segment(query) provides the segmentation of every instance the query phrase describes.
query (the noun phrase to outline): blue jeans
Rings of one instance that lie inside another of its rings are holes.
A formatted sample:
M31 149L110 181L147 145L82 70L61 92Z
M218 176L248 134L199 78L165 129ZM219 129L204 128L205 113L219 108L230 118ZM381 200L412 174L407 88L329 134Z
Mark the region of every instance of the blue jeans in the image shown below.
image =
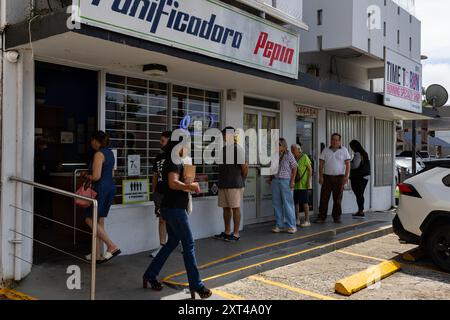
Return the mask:
M183 254L184 262L187 273L190 290L197 290L204 286L201 280L195 256L195 246L194 241L190 227L186 210L182 209L175 209L161 208L161 215L166 222L166 226L168 235L168 241L162 248L152 262L144 274L144 278L150 280L156 280L163 266L170 255L177 247L181 241L183 248Z
M272 201L275 214L276 222L276 226L281 229L290 228L296 228L296 222L295 209L293 197L293 192L290 186L290 179L280 179L274 178L272 181Z

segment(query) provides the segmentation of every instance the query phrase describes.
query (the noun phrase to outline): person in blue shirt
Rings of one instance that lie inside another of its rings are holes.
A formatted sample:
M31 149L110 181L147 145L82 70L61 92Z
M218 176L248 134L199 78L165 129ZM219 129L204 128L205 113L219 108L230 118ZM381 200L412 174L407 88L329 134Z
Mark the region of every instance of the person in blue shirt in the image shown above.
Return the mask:
M97 252L96 263L101 263L106 262L119 255L121 251L115 243L110 239L105 230L105 219L108 215L116 193L116 186L113 178L114 174L115 158L113 152L109 149L110 139L108 135L102 131L96 131L91 138L91 146L95 152L91 165L91 173L85 176L86 180L93 184L93 188L97 193L96 200L98 201ZM85 221L92 230L93 221L92 218L92 206L85 210ZM101 257L101 241L107 245L107 252ZM92 260L89 254L85 259Z

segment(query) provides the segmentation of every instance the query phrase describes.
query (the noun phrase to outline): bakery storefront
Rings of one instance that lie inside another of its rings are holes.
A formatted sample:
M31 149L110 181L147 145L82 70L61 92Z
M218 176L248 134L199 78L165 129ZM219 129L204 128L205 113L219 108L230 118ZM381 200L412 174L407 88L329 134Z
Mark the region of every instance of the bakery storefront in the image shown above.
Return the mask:
M75 1L73 8L10 27L6 38L8 50L17 50L21 56L19 63L5 65L5 71L10 73L11 91L5 98L11 107L4 110L4 141L14 140L20 131L23 136L20 155L13 144L4 146L3 176L18 176L72 192L80 185L79 173L87 169L92 155L89 145L89 136L97 129L105 130L111 137L111 147L116 155L116 176L117 194L105 227L125 255L146 251L158 246L158 223L151 200L150 184L154 157L159 153L159 138L162 131L182 128L193 132L197 123L201 122L203 130L231 125L240 128L250 125L255 113L263 122L259 125L279 129L283 126L282 112L291 106L273 84L272 78L297 80L299 35L279 25L219 1L192 0L186 1L96 1ZM21 231L47 243L57 244L58 248L79 254L90 241L81 214L67 198L39 192L23 186L21 200L16 201L16 184L8 182L2 190L4 225L18 225L14 217L19 212L37 213L44 217L21 214ZM202 191L194 200L194 212L191 222L195 238L209 237L223 229L222 211L217 205L217 167L200 164L197 168L197 177ZM52 260L52 251L25 238L21 245L21 260L38 262ZM6 264L4 275L15 273L17 279L29 272L30 264L18 261L22 267L17 272L17 263ZM43 165L51 169L49 175L39 172ZM5 251L14 252L14 245L10 242ZM57 220L63 224L49 223L48 219ZM79 231L64 226L75 226ZM260 220L250 219L249 224ZM20 112L14 107L21 105Z

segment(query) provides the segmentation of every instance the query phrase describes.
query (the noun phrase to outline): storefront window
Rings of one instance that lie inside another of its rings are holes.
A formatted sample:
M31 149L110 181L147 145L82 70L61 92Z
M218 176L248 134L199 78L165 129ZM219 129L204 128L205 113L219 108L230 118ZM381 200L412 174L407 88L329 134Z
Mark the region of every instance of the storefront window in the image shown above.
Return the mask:
M122 204L122 180L127 179L151 179L153 160L160 151L159 140L161 132L167 130L168 114L167 110L168 100L168 84L108 74L106 78L106 131L111 135L111 148L117 150L117 164L116 179L117 189L116 204ZM139 172L129 172L129 156L139 155Z
M353 139L358 140L364 147L366 143L366 117L349 117L348 114L336 112L328 111L327 114L327 136L328 146L330 143L331 135L334 133L339 133L342 137L342 145L349 148L349 144Z
M174 130L179 128L188 130L192 136L201 128L193 128L196 122L202 122L202 131L212 128L220 129L220 93L216 92L197 89L174 85L172 91L172 129ZM197 178L203 192L196 197L207 196L212 196L217 195L217 190L218 170L217 166L211 165L197 165ZM192 148L204 148L208 142L204 142L201 146L192 145Z
M117 189L116 204L122 204L122 180L147 179L151 182L153 161L160 151L159 142L161 132L180 128L186 129L193 135L195 121L201 121L203 130L210 128L220 128L220 113L221 107L220 92L215 92L122 76L107 74L106 79L106 106L105 127L111 138L111 148L117 151L117 164L116 179ZM203 192L196 196L213 196L217 194L217 166L197 165L197 177ZM139 172L129 172L129 166L130 156L139 155L140 163ZM170 87L172 95L168 96ZM207 143L201 146L203 148Z

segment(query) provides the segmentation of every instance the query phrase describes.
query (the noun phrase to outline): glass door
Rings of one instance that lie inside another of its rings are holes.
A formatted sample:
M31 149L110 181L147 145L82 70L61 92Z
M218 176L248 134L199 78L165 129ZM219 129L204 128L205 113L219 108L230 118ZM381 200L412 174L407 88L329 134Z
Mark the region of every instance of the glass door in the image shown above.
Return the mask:
M296 143L300 145L303 151L310 159L312 163L313 173L312 179L312 183L313 189L309 191L309 202L311 213L315 210L315 204L318 199L314 190L316 180L318 172L318 154L316 153L315 142L315 131L316 127L314 118L297 117L297 134Z
M244 193L244 224L249 224L257 222L257 204L258 190L257 186L258 166L250 165L248 175L246 181L246 185ZM247 110L244 114L244 130L258 128L259 121L258 120L258 113L251 110ZM257 148L250 148L248 141L246 141L246 153L250 159L256 159L258 151Z
M244 195L244 224L246 225L270 221L274 219L272 204L272 194L271 190L270 177L266 176L261 176L261 165L250 165L248 177L246 181L246 187ZM266 129L269 136L267 140L263 136L263 140L268 142L267 150L270 150L270 129L279 129L279 113L262 111L250 108L246 108L244 114L244 130L253 129L259 130ZM255 148L251 148L247 140L246 145L246 151L248 155L257 156L259 153L259 147Z

